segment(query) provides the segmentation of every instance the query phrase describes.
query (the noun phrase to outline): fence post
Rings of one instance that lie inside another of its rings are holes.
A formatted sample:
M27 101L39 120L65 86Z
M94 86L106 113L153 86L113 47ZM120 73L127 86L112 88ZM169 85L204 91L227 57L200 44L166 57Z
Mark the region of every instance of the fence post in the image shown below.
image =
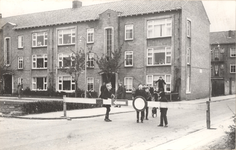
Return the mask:
M63 106L64 116L62 117L66 117L66 102L65 101L66 95L63 95Z
M211 125L210 118L210 101L206 101L207 107L206 113L206 117L207 129L210 129L210 123Z

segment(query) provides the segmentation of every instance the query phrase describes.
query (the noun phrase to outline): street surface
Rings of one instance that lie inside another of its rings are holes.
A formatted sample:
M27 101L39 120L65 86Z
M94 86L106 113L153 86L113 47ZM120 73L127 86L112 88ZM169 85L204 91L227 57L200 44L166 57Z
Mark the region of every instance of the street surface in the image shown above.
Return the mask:
M9 150L79 150L77 149L86 150L142 150L151 149L189 134L193 133L206 127L206 110L175 109L169 109L167 113L169 125L169 127L156 127L159 123L159 117L160 113L158 109L158 118L151 118L151 107L149 110L149 120L144 120L144 123L136 123L136 112L123 113L111 115L112 122L104 122L104 117L99 117L79 119L72 119L71 121L65 120L35 120L11 118L0 118L0 149ZM229 119L235 112L235 99L234 99L211 103L211 125ZM122 109L112 107L111 110L114 109Z

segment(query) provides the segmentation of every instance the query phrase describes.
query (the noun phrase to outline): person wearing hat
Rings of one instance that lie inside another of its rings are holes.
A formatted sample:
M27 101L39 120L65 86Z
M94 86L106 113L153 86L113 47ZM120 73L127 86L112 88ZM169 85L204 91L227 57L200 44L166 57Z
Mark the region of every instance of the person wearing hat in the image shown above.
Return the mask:
M163 120L165 124L165 127L168 127L167 114L167 112L168 108L160 108L160 124L157 126L162 127L163 125ZM167 97L166 99L165 93L162 89L160 92L160 102L168 102Z
M110 99L114 98L114 93L113 95L111 88L112 90L112 86L110 82L108 83L106 83L106 89L105 87L101 94L100 98L105 99L111 98ZM104 104L104 105L102 106L106 108L106 112L104 121L109 122L113 121L109 119L109 114L111 105Z
M146 99L146 93L144 89L143 90L143 85L141 83L138 85L138 89L136 89L134 96L134 97L141 96ZM144 110L142 110L141 113L141 117L140 120L141 118L141 123L143 123L144 117ZM137 123L139 123L139 111L136 110L137 118Z

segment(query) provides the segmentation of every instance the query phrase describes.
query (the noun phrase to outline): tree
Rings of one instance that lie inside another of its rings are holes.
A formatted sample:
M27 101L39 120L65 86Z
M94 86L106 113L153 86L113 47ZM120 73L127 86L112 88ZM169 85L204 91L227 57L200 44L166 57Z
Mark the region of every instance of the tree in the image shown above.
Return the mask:
M118 73L119 68L120 68L124 61L121 62L122 49L123 45L123 43L119 48L113 51L111 51L110 55L103 54L99 59L98 55L97 58L95 60L98 66L101 71L97 72L100 73L106 74L105 75L105 76L107 80L107 81L111 81L112 74L114 73Z
M75 97L77 97L78 83L78 79L81 73L85 68L85 54L84 50L81 49L78 53L78 51L75 51L71 50L72 54L73 55L69 55L71 56L65 58L64 56L63 61L63 67L61 67L61 71L65 72L69 74L73 77L74 77L75 83Z

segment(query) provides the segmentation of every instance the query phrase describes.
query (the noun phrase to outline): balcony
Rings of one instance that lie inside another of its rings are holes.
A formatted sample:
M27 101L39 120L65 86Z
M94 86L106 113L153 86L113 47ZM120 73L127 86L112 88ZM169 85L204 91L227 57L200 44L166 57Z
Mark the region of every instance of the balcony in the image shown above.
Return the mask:
M225 60L225 56L224 53L222 54L220 54L216 56L216 55L213 57L211 57L211 62L222 62L222 64Z

